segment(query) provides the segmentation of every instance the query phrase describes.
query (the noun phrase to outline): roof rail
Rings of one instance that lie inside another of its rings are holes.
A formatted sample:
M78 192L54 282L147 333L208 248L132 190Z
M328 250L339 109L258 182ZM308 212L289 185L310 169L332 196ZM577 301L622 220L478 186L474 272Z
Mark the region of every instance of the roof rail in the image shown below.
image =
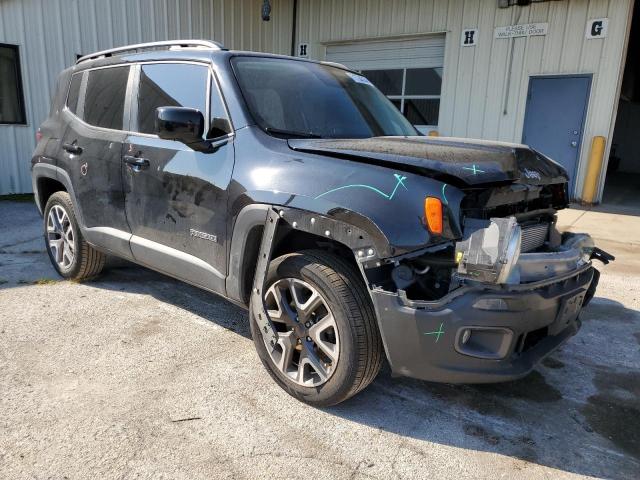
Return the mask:
M224 46L220 43L214 41L202 40L172 40L168 41L163 41L144 43L125 46L114 48L93 53L82 57L77 60L76 64L86 61L103 57L108 57L123 52L134 51L138 52L144 50L151 50L158 49L162 47L172 48L183 48L196 47L217 50L223 50Z
M320 61L320 63L326 65L335 67L340 68L344 70L350 70L351 72L351 69L343 64L337 62L327 61Z

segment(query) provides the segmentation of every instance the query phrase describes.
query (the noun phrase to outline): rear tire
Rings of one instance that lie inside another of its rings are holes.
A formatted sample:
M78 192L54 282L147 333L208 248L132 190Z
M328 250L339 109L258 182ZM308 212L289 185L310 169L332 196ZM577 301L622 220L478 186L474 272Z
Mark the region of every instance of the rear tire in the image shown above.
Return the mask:
M71 198L67 192L60 191L55 193L48 199L44 213L44 230L45 242L50 259L57 272L66 279L85 280L98 275L104 267L106 255L100 252L87 243L81 233Z
M271 320L279 334L279 345L284 338L290 338L294 353L286 356L283 347L272 347L267 345L251 312L251 333L260 359L274 380L294 398L318 407L334 405L351 397L369 385L379 372L383 358L383 349L373 306L365 285L356 270L341 257L319 250L310 250L281 256L271 262L265 284L265 299ZM282 308L279 303L274 306L274 288L279 288L290 308ZM322 333L312 330L325 322L327 318L331 318L331 326ZM294 290L301 291L300 297L307 296L304 302L298 301L298 293L286 293L287 284L294 285ZM314 303L320 306L311 315L302 307ZM310 301L316 294L322 299L315 302ZM288 312L286 321L282 321L284 311ZM321 362L307 360L312 357ZM319 365L318 370L314 369L312 365ZM301 323L311 326L306 328Z

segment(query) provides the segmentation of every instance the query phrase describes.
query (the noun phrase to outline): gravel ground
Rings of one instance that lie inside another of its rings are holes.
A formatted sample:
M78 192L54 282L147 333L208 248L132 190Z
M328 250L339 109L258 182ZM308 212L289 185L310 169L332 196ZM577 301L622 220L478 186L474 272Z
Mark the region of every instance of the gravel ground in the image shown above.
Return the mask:
M0 478L70 479L103 478L239 479L243 478L386 479L409 478L568 478L591 476L619 479L640 477L640 246L610 241L605 247L619 256L618 263L604 269L597 297L584 314L582 332L523 381L485 386L454 386L391 378L385 370L365 392L331 409L315 409L295 401L274 384L261 366L249 337L246 313L224 300L145 269L131 266L110 268L97 281L82 283L59 281L43 248L40 218L33 204L1 201L0 214Z

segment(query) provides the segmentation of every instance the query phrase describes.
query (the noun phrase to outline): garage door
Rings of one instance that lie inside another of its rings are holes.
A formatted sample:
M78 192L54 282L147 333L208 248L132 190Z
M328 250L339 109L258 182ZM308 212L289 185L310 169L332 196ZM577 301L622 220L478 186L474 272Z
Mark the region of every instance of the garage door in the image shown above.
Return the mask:
M418 129L424 133L432 129L436 129L438 124L444 55L445 35L433 35L418 38L397 40L376 40L326 45L326 60L343 64L354 70L359 71L377 86Z

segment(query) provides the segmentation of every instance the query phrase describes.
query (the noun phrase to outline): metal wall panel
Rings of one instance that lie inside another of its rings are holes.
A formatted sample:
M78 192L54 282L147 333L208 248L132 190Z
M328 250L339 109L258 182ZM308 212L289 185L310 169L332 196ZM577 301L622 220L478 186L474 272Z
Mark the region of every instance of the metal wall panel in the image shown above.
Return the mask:
M20 49L22 75L28 126L0 125L0 194L31 192L30 161L35 144L35 133L38 126L46 117L58 73L75 62L76 55L133 43L182 38L202 38L220 41L230 48L290 54L293 0L272 0L272 18L268 23L260 19L262 0L0 0L0 43L17 44Z
M447 32L446 41L440 127L442 134L519 142L522 132L529 76L543 74L593 73L593 84L579 167L576 192L581 192L590 140L595 135L610 136L632 0L564 0L499 10L494 0L299 0L297 42L309 42L311 58L324 59L327 42ZM0 0L0 42L18 44L20 49L28 126L0 126L0 194L30 191L29 165L36 127L46 116L57 73L75 60L75 55L129 43L187 37L215 39L232 48L289 54L293 0L272 0L272 21L260 21L261 0ZM494 38L494 27L531 22L548 22L550 30L546 36L507 40ZM608 38L601 40L585 40L586 19L608 17L610 21ZM475 47L459 47L462 28L479 28L479 44Z
M446 42L439 128L442 135L480 138L514 142L521 141L529 79L533 75L593 73L593 83L576 184L576 192L580 194L592 137L598 135L609 137L616 108L621 69L633 0L564 0L500 9L495 0L333 0L300 0L297 42L308 42L310 58L325 59L327 44L344 41L446 32ZM547 36L510 39L494 39L495 27L534 22L549 23ZM587 19L609 17L609 32L607 39L587 40L585 36ZM463 28L479 28L479 44L474 47L460 47Z
M445 36L440 34L431 36L391 41L379 41L353 42L345 44L328 44L326 51L326 60L344 64L354 69L359 70L393 68L435 68L443 66Z

